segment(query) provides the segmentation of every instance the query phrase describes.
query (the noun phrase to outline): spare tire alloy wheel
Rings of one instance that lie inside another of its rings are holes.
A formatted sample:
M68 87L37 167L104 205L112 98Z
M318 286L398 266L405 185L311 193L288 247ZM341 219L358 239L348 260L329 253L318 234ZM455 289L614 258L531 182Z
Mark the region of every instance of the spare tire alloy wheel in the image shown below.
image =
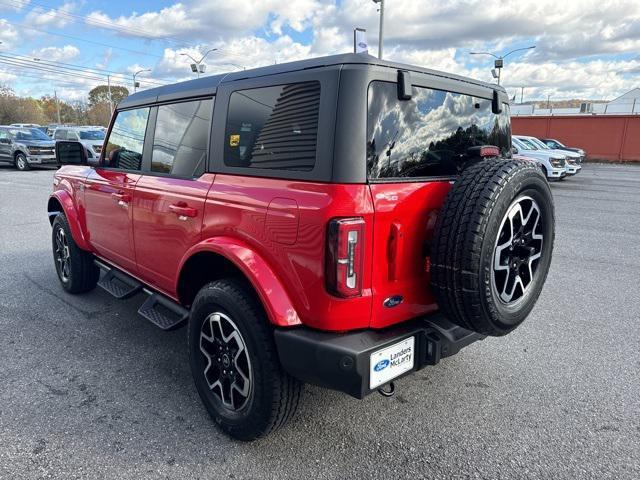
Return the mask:
M240 331L233 321L225 314L221 312L214 312L206 318L202 325L200 335L200 350L207 361L203 373L209 388L220 401L224 407L232 411L241 410L248 402L251 392L251 364L246 345Z
M502 221L496 242L493 259L492 285L496 290L501 301L508 305L518 301L524 297L533 282L542 253L544 237L541 227L541 210L535 200L528 196L517 197L510 206Z

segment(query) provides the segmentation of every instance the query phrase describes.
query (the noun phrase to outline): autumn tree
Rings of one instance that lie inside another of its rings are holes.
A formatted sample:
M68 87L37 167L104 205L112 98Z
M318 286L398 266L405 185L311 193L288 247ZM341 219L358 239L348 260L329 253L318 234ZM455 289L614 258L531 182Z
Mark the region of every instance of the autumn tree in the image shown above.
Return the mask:
M106 85L100 85L89 91L88 98L88 103L90 108L102 103L109 103L109 87ZM127 88L120 86L111 86L111 96L114 107L121 101L129 95L129 92Z

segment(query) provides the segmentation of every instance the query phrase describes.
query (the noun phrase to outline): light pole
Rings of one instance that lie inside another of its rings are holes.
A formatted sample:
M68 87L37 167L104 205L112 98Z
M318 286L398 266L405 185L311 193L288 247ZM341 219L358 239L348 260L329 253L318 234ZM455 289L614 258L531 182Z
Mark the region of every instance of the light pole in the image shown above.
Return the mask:
M516 52L521 51L532 49L536 48L536 45L532 46L515 49L501 56L496 55L490 52L468 52L472 55L489 55L495 58L494 64L494 68L497 69L497 82L500 86L500 80L501 70L504 65L504 59L508 56Z
M212 52L218 50L217 48L212 48L205 53L199 60L194 59L192 56L186 53L182 53L179 55L186 56L194 62L191 65L192 72L197 73L197 77L200 78L200 73L204 73L206 66L202 64L207 55Z
M384 29L384 0L372 0L375 4L380 4L379 11L380 12L379 19L379 41L378 56L381 60L383 56L383 51Z
M141 73L146 72L150 72L153 70L149 69L143 69L133 73L133 80L134 94L137 90L137 86L138 88L140 85L140 83L136 81L136 76Z

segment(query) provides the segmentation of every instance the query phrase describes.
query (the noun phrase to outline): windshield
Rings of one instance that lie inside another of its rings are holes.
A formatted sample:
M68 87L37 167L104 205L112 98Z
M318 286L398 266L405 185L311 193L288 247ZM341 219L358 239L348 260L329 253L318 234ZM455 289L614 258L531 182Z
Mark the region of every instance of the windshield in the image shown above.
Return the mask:
M530 141L528 140L530 139L518 138L519 142L523 145L526 150L539 150L540 148L534 143Z
M549 149L550 147L543 142L536 138L530 138L532 139L527 139L530 141L539 148L542 149Z
M531 151L532 150L537 150L532 145L525 143L522 139L516 138L511 139L518 149L523 150L527 150Z
M51 141L51 138L46 135L45 133L38 129L11 129L10 132L17 140L29 141L33 141L42 140Z
M100 130L86 130L84 131L80 131L79 133L81 141L82 140L104 140L105 136L104 132Z
M434 176L450 176L457 175L461 166L469 159L468 149L475 146L492 145L497 146L504 157L511 157L511 133L508 104L503 104L502 114L492 114L491 100L453 92L413 86L411 100L398 100L397 83L374 81L369 85L368 96L367 148L367 170L369 179L396 178L414 178Z

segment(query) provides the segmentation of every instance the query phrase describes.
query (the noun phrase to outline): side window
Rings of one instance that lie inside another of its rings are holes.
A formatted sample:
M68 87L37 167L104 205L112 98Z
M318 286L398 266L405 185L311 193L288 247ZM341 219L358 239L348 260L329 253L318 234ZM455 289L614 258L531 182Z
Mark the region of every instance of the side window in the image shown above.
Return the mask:
M400 179L436 176L454 176L468 159L468 149L475 146L496 145L504 156L511 156L511 134L508 105L504 104L501 115L492 113L491 100L453 92L413 86L411 100L398 100L397 83L375 81L370 84L368 91L367 152L367 173L369 179Z
M57 129L55 132L54 139L59 140L64 140L67 138L66 135L66 130Z
M151 164L151 171L185 177L198 177L204 172L206 162L213 104L213 99L206 99L159 106L158 111L153 146Z
M226 128L224 161L227 166L300 171L311 171L315 165L320 96L320 83L315 81L302 83L252 89L233 92L230 98Z
M130 170L140 170L142 163L142 155L146 128L149 115L149 107L122 111L118 113L109 136L106 143L106 148L104 158L104 166L112 168L118 168Z

